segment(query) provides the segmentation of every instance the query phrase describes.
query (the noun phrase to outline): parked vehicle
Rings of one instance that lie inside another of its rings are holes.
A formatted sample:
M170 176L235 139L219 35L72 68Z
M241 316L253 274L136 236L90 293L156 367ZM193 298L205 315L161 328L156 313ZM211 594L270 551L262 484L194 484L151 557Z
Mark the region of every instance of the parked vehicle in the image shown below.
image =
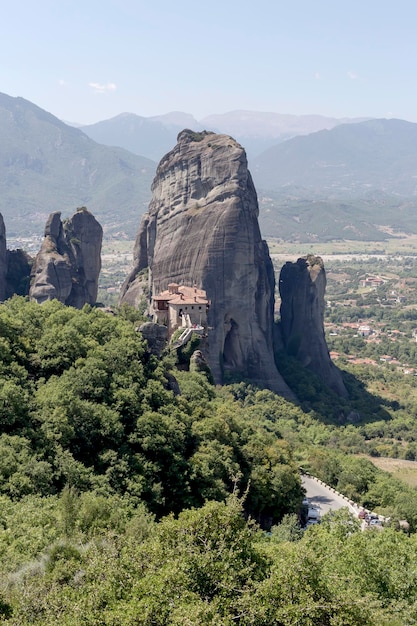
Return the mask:
M308 509L307 520L307 521L311 520L320 521L320 510L318 507L310 505Z
M311 519L307 521L305 528L307 528L312 525L315 525L320 523L320 521L316 519Z

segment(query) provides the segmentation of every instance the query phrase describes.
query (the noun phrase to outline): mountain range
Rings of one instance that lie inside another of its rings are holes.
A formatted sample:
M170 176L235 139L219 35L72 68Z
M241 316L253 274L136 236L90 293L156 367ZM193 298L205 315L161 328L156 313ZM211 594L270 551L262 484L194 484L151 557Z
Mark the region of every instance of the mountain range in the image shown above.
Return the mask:
M47 217L53 211L69 212L80 206L86 206L103 225L105 236L134 238L142 214L146 211L151 195L151 185L158 160L175 145L177 135L185 126L194 130L206 128L235 136L248 152L249 166L258 192L261 228L264 236L303 241L346 239L383 240L393 231L417 232L415 213L417 186L417 124L395 119L339 120L317 116L297 116L241 111L211 116L199 121L187 113L175 112L147 118L128 113L82 128L70 126L27 100L0 94L0 210L8 223L8 236L36 234L40 235Z
M309 240L338 238L379 240L386 239L388 230L410 232L417 232L415 213L417 201L417 124L395 119L374 119L358 123L338 126L330 130L324 130L302 137L297 137L270 148L253 160L251 170L257 188L260 192L260 220L264 231L277 237Z
M340 125L330 131L324 130L303 137L299 136L268 149L255 159L252 165L252 171L260 188L278 190L290 186L301 187L314 190L320 188L323 193L349 194L362 196L364 192L377 189L385 193L407 196L415 195L417 191L417 124L395 119L373 119L361 123Z
M250 160L268 148L295 136L308 134L325 129L330 129L344 123L354 123L362 120L349 118L339 119L316 115L293 115L239 110L223 114L214 114L206 117L199 121L189 114L180 112L173 112L163 115L145 118L132 113L123 113L113 118L90 125L80 127L90 138L105 145L120 145L133 152L157 161L175 145L178 134L185 128L197 131L208 130L233 136L245 149Z
M146 209L150 194L150 188L156 166L154 162L144 157L135 155L122 148L102 146L92 140L83 132L64 123L51 114L22 98L14 98L0 93L0 210L8 226L8 237L19 235L42 234L44 225L49 214L54 211L71 211L80 206L87 206L104 226L106 233L125 233L133 237L138 225L140 216Z

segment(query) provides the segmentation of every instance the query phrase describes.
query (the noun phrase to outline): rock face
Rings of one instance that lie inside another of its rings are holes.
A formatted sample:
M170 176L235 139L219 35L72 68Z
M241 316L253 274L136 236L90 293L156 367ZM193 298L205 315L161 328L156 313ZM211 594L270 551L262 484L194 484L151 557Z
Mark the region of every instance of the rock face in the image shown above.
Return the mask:
M5 298L7 299L11 297L15 294L22 296L26 296L29 294L30 278L31 271L33 260L23 249L16 249L14 250L7 250L7 264L6 289Z
M323 381L329 387L339 395L344 397L348 395L339 371L331 361L325 339L323 322L325 303L324 297L326 285L326 275L321 257L308 256L304 258L299 258L296 263L288 262L282 268L279 281L279 288L281 299L281 332L284 348L288 354L297 358L301 364L316 373Z
M54 298L67 305L81 308L86 303L93 304L97 301L98 279L101 267L102 228L95 218L85 208L81 208L68 220L62 222L60 212L52 213L48 219L45 229L45 237L34 263L31 276L30 298L40 303Z
M167 328L168 327L151 322L146 322L137 329L141 333L148 344L148 348L150 353L160 358L164 350L166 349L168 340L168 333Z
M122 288L121 301L135 305L142 294L141 282L144 268L149 268L149 285L151 296L167 289L170 282L204 288L211 303L208 313L208 336L205 356L217 384L234 375L254 381L291 399L293 395L279 374L274 361L272 334L273 330L274 274L266 243L261 238L258 223L258 206L256 192L248 169L246 156L242 147L230 137L204 131L200 133L186 130L179 133L177 146L161 160L152 187L153 195L148 214L144 216L137 238L134 253L134 268Z
M0 301L5 300L6 290L7 260L6 231L3 218L0 213Z
M4 221L0 213L0 303L16 294L24 296L28 295L29 289L29 279L31 268L32 259L27 253L20 249L12 250L7 250L6 231Z

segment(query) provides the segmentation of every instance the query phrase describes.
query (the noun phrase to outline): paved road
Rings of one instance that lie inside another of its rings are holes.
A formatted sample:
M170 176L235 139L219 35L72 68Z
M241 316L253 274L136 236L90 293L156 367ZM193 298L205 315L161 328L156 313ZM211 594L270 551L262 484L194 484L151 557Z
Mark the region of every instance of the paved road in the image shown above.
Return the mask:
M306 491L306 495L312 504L320 507L321 513L322 516L330 510L337 510L344 507L348 507L351 512L356 514L358 512L348 502L333 492L328 488L315 480L307 476L302 476L302 483Z

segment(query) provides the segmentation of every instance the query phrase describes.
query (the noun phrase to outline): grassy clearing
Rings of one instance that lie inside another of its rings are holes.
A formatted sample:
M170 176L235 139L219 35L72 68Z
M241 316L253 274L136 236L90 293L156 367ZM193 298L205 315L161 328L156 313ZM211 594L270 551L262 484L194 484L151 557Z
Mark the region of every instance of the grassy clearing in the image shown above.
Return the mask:
M417 462L400 459L383 457L372 457L368 456L367 458L377 467L382 470L390 473L398 479L412 487L417 487Z

